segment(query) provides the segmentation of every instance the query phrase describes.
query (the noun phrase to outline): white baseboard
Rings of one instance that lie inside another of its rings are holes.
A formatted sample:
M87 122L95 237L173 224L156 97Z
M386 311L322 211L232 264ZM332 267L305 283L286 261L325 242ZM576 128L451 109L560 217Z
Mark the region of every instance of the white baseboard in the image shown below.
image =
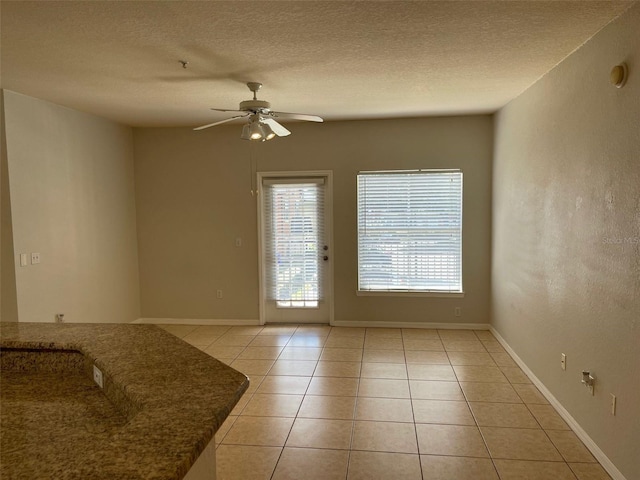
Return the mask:
M425 322L406 322L378 321L361 321L335 320L331 324L332 326L343 327L372 327L395 328L407 328L430 329L456 329L489 330L489 324L471 323L447 323Z
M395 328L445 329L462 329L485 330L489 330L489 324L467 323L446 323L424 322L394 322L358 321L336 320L331 323L332 326L341 327L372 327ZM139 324L157 324L196 325L227 325L248 326L261 325L260 319L199 319L177 318L140 318L130 323Z
M491 326L489 328L491 332L529 378L572 429L612 478L614 480L626 480L623 474L617 469L613 463L586 432L547 388L535 375L509 345L503 337Z
M140 318L130 323L139 324L160 324L167 325L165 324L186 325L199 325L214 326L218 325L229 326L251 326L260 325L260 321L257 319L198 319L176 318Z

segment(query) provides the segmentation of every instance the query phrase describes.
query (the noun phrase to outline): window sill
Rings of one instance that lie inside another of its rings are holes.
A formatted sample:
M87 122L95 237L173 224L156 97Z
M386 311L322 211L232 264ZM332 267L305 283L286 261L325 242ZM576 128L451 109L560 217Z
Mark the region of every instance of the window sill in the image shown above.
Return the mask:
M423 297L446 298L464 298L464 292L453 292L421 291L389 291L357 290L356 292L357 296L378 296L401 297Z

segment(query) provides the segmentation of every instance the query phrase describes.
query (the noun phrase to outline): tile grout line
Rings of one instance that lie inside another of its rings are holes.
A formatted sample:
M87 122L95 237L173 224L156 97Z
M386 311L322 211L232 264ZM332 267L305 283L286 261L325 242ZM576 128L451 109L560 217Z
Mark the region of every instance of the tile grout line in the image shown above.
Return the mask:
M461 390L463 391L463 395L468 408L473 418L477 428L488 454L495 473L498 478L502 478L498 470L497 466L495 462L495 458L493 457L490 449L483 432L480 428L477 417L470 404L471 403L468 398L466 393L464 391L460 385Z
M471 407L470 402L467 395L462 388L462 387L458 381L460 388L463 392L467 406L473 417L474 421L479 432L488 454L492 464L494 471L499 479L502 477L500 474L494 459L490 450L484 434L480 428L477 417L475 413Z
M348 479L349 475L349 471L351 467L351 456L353 449L353 443L355 438L356 416L357 408L358 406L360 389L361 385L362 365L364 362L364 343L366 340L366 329L365 331L365 337L363 340L363 345L362 352L360 355L360 365L359 374L357 380L357 386L356 393L352 415L352 419L351 436L349 445L349 449L347 457L347 468L345 474L345 479Z
M413 399L411 389L411 385L409 379L409 374L407 365L406 360L406 351L404 348L404 331L401 330L401 333L403 345L403 354L405 358L405 368L407 375L407 381L409 393L409 401L413 422L414 432L416 443L416 447L421 478L425 477L422 465L421 456L421 451L420 444L417 431L417 424L415 416L415 412L413 404Z

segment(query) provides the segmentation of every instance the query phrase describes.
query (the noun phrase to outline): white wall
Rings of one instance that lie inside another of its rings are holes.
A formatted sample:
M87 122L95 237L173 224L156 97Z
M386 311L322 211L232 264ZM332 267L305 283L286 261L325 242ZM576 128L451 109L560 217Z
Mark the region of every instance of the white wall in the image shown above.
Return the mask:
M495 153L493 183L492 320L494 327L629 480L640 478L640 278L640 5L636 5L498 113L495 124ZM610 68L625 60L630 66L629 82L622 90L609 84ZM590 369L597 379L593 398L580 382L582 369ZM610 415L610 392L618 397L617 416ZM567 371L560 369L560 353L567 354Z
M18 314L20 321L53 322L57 313L64 313L66 322L129 322L139 317L139 290L133 164L132 129L103 119L5 90L4 95L5 121ZM41 264L19 267L19 253L40 252Z
M257 320L259 316L256 199L251 196L250 156L252 147L258 171L332 170L334 191L334 235L335 321L488 323L489 303L491 163L493 135L491 115L435 118L290 124L292 136L252 145L240 139L241 125L221 126L198 132L187 129L134 129L142 310L142 317ZM462 168L464 173L463 265L464 298L356 297L357 281L356 177L359 170L410 169L417 168ZM454 306L462 306L462 317L454 317ZM243 238L243 248L234 247L235 237ZM216 299L216 289L223 289L223 299Z

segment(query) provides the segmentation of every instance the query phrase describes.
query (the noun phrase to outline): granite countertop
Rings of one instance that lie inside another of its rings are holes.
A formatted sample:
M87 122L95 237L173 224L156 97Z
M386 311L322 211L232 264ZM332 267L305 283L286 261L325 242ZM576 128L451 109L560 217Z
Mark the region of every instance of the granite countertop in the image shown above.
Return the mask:
M0 323L0 346L4 351L3 381L14 380L28 389L47 382L44 401L21 402L20 398L6 398L12 392L8 387L2 396L7 405L0 414L1 428L0 477L15 479L182 479L248 387L247 377L161 329L151 325L100 324ZM103 371L104 381L105 404L111 404L114 410L84 406L90 420L108 421L106 429L101 423L79 425L70 418L56 431L35 427L39 416L48 417L55 403L57 390L66 383L80 392L98 387L89 381L93 363ZM57 370L30 372L29 363L53 353L62 363L79 366L77 380ZM20 380L21 369L27 377Z

